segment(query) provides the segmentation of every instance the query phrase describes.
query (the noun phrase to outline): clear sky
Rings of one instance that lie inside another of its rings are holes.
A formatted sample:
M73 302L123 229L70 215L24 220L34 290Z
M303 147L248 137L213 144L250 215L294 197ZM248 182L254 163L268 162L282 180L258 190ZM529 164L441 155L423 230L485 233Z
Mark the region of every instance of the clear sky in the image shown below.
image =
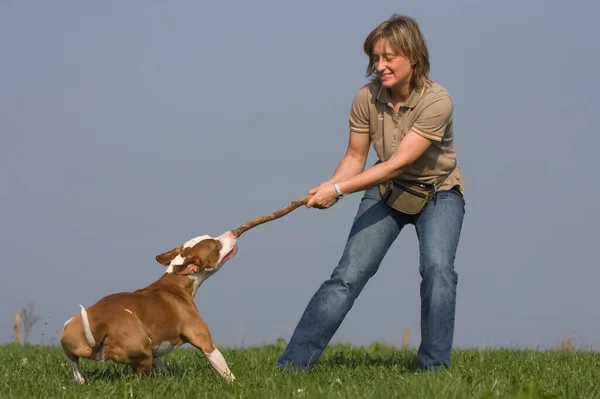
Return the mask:
M592 119L598 116L600 63L597 22L599 1L385 1L251 1L101 1L0 1L0 244L3 274L0 280L0 343L12 340L12 313L33 301L41 318L30 334L32 343L56 343L64 321L107 294L142 288L165 272L153 257L203 233L216 236L255 217L279 209L330 177L347 144L349 107L354 94L365 82L367 59L361 49L365 36L379 23L395 12L416 17L429 45L433 78L451 91L455 107L455 143L466 184L467 211L456 261L459 278L455 342L456 347L551 347L572 333L578 346L600 346L600 305L597 299L599 226L597 156L600 140ZM250 231L240 238L238 255L200 288L195 300L217 343L227 346L256 345L289 338L307 302L338 261L361 196L357 192L328 210L302 209ZM400 345L404 328L411 328L411 345L419 344L419 296L418 249L413 226L405 228L333 339L364 346L376 340Z

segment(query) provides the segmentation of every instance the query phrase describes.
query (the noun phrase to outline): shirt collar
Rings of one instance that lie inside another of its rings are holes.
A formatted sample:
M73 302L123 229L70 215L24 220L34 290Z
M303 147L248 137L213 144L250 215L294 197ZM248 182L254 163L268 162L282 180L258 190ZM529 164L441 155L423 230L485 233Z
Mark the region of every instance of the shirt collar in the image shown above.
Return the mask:
M414 108L424 93L425 87L421 88L412 90L408 98L403 105L403 107L410 108ZM379 84L379 89L376 97L378 101L382 102L382 103L391 105L391 101L390 96L389 89L385 88Z

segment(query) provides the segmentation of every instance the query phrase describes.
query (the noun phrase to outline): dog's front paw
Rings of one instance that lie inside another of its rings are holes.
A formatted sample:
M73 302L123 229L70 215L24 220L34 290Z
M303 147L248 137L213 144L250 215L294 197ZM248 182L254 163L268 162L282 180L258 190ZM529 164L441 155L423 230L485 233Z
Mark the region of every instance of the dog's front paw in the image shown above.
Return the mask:
M224 374L224 377L228 383L233 383L235 381L235 377L232 372Z

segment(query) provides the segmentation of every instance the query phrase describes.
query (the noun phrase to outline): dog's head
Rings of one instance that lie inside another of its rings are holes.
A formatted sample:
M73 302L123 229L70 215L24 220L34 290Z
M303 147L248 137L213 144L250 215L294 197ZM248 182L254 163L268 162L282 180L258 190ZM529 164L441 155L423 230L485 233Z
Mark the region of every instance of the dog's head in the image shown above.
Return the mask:
M186 243L169 251L156 256L156 259L161 265L168 266L167 273L187 275L197 275L201 273L207 278L214 273L237 253L237 238L233 231L228 231L215 239L207 235L200 236L187 241Z

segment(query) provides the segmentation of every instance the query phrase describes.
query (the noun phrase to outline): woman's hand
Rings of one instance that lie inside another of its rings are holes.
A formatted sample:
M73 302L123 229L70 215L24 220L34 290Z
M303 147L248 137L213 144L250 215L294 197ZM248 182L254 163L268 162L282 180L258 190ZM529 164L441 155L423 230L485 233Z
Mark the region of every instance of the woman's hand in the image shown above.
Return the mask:
M322 183L317 187L309 190L308 194L312 196L306 205L306 207L310 208L325 209L329 208L334 205L337 201L337 193L334 186L332 182L327 181Z

